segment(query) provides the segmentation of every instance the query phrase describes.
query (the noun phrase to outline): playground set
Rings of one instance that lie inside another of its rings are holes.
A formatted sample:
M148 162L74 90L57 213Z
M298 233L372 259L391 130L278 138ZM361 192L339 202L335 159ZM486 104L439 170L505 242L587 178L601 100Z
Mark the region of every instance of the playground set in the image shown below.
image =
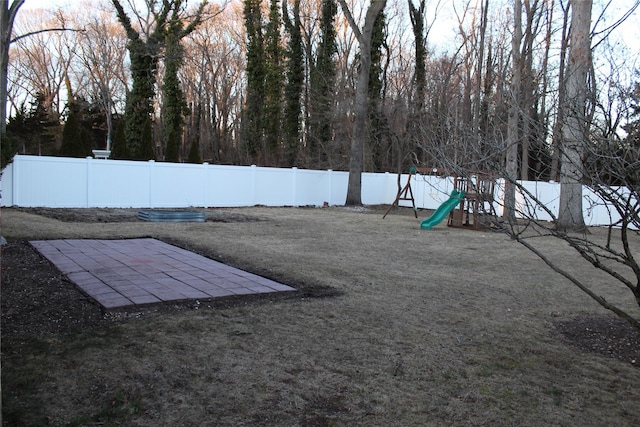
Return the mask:
M484 230L489 228L491 217L495 217L494 198L496 175L486 171L480 171L462 176L448 174L446 170L437 168L423 168L411 167L405 186L399 190L394 201L384 215L383 220L393 208L398 206L400 201L411 201L415 217L417 218L417 211L411 183L412 177L418 174L425 175L453 176L453 189L448 199L437 208L429 217L421 222L421 228L430 230L446 218L448 227L468 228L474 230Z

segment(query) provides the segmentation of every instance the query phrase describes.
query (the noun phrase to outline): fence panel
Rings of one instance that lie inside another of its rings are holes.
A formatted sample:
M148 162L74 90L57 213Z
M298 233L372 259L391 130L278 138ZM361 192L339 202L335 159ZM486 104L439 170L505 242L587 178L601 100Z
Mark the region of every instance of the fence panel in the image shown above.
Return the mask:
M331 185L332 175L332 171L321 171L300 169L296 170L293 190L295 206L306 206L310 205L317 206L321 206L325 203L330 204L337 204L332 202L332 190Z
M199 206L206 206L205 199L206 165L194 164L182 164L159 162L148 162L150 187L149 192L149 207L160 207L173 208Z
M80 177L76 179L87 179L90 190L85 201L85 207L135 208L148 207L150 196L150 186L149 165L145 162L133 162L113 160L111 161L87 159L89 174L85 177Z
M86 207L86 203L88 187L86 178L88 165L86 159L58 158L31 156L19 156L29 158L24 161L14 162L13 173L13 196L12 205L27 207L60 207L79 208Z
M348 183L348 172L244 166L177 164L151 161L145 162L48 157L17 155L3 172L0 182L1 193L0 206L76 208L93 207L130 208L231 207L259 205L274 206L341 205L345 203ZM449 177L414 175L410 182L417 209L435 209L447 200L453 187L453 179ZM398 192L398 176L391 173L362 173L362 201L366 204L391 204ZM620 218L600 198L585 187L583 205L587 225L605 225ZM523 187L532 194L557 217L560 185L552 182L522 182ZM551 216L539 206L529 209L526 195L520 191L517 195L518 208L540 220L551 220ZM496 209L501 215L503 200L503 182L496 184ZM404 189L409 175L403 174L400 179L400 187ZM410 201L401 201L400 206L411 206Z

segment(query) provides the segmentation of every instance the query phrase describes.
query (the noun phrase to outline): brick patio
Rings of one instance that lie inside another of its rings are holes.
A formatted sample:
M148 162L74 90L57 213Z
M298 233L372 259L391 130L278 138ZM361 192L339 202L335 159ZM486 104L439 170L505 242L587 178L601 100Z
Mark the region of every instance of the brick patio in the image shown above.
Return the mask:
M30 241L32 245L83 291L107 309L114 309L128 306L194 299L206 299L237 295L269 293L296 290L291 287L227 265L152 238L135 239L105 240L75 239Z

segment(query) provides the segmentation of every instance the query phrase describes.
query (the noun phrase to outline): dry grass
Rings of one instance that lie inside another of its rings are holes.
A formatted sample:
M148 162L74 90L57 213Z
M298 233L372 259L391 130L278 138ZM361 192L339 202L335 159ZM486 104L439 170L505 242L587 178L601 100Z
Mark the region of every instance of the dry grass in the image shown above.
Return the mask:
M395 212L383 220L384 208L362 211L342 209L249 208L217 211L260 221L188 223L67 223L10 209L2 210L3 235L8 239L157 237L280 280L332 287L341 293L336 297L287 299L229 307L179 311L127 321L117 325L36 341L27 345L19 376L39 412L22 417L35 425L47 417L53 425L93 425L97 420L134 426L181 425L302 425L403 425L639 425L640 370L629 364L578 350L556 332L554 323L582 316L607 314L598 305L548 268L531 253L502 234L454 229L441 225L430 231L422 230L410 211ZM545 242L556 258L604 293L608 282L558 241ZM636 315L628 290L620 289L606 294Z

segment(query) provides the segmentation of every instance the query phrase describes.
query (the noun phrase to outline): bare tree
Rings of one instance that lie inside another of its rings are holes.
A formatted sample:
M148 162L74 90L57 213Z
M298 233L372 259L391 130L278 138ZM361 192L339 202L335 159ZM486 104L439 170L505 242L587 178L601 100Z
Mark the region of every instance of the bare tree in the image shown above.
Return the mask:
M371 42L373 29L375 21L386 5L386 0L372 0L366 13L364 25L361 30L355 20L345 0L338 0L352 30L355 34L359 44L360 62L358 68L358 79L356 88L354 113L353 130L351 140L351 152L347 196L345 204L349 206L356 206L361 205L361 175L363 171L363 154L366 136L366 120L368 109L369 75L371 64Z
M569 48L569 57L566 74L566 95L565 104L559 107L567 112L562 126L561 167L560 181L561 185L560 204L557 226L560 230L569 231L581 230L585 228L582 206L582 189L583 167L582 162L585 143L587 139L589 124L587 117L587 102L591 97L590 93L588 75L591 68L591 18L592 0L583 0L572 3L570 43Z
M181 70L181 78L184 83L185 98L188 104L193 107L194 112L190 117L191 122L187 124L187 133L199 134L203 160L219 163L239 163L243 161L238 157L234 137L238 133L239 119L241 114L243 98L245 94L243 85L245 64L244 44L245 40L241 9L226 7L219 15L204 21L195 31L185 38L185 65Z
M13 25L18 10L23 5L25 0L14 0L9 7L9 0L3 0L0 4L0 144L3 140L6 133L6 117L8 73L9 49L12 37ZM0 401L0 426L2 423L2 405ZM1 379L0 381L0 392L1 390Z
M558 107L566 109L564 123L571 117L578 122L578 133L562 134L562 140L579 146L579 156L568 159L562 152L563 162L570 162L578 190L576 195L589 211L599 209L605 213L598 223L606 225L584 233L584 225L579 229L558 227L562 210L556 210L540 190L541 185L517 180L517 173L505 161L507 151L513 144L500 145L497 139L490 156L482 152L479 146L469 145L467 155L455 157L444 146L428 145L431 156L443 159L443 165L459 176L473 181L474 156L502 176L514 189L513 199L494 200L497 210L512 210L510 222L495 216L490 225L496 230L501 230L537 255L552 269L557 272L603 307L609 310L640 329L640 317L625 304L619 302L617 291L621 286L629 290L636 306L640 306L640 264L638 258L638 246L640 242L640 146L637 142L637 133L626 138L620 137L620 117L630 114L620 110L610 111L612 105L626 105L627 112L637 108L638 100L633 107L628 99L624 100L620 90L613 90L609 87L597 94L587 90L592 87L587 78L588 69L582 76L581 85L572 88L567 84L567 103ZM580 265L561 265L552 252L548 252L548 239L558 239L577 252L593 269ZM573 10L585 20L587 42L574 41L574 33L570 47L585 55L589 65L591 50L588 41L590 19ZM591 102L597 102L600 114L593 117L588 107ZM575 74L575 63L567 65L567 78ZM492 213L481 205L476 207L485 215ZM519 115L525 113L521 108L512 110ZM517 31L512 39L521 40ZM524 52L514 46L512 52ZM586 61L583 56L572 61ZM520 104L509 99L511 106ZM613 83L616 79L608 78L604 80ZM572 32L576 32L576 24L572 24ZM515 126L516 122L512 120L508 126ZM583 214L580 206L580 219Z
M3 138L6 132L7 104L8 69L9 57L9 50L12 39L13 26L19 9L24 4L25 0L15 0L9 5L9 0L4 0L0 2L0 138Z
M112 20L112 12L102 11L89 19L85 32L80 35L79 46L81 52L78 56L83 68L82 72L88 75L90 89L87 97L96 100L103 111L107 125L106 134L106 149L110 150L114 130L112 120L118 102L123 103L126 94L128 74L125 68L126 44L126 36L120 25Z
M18 81L22 83L21 92L33 98L40 97L49 117L54 121L58 121L64 108L61 91L74 55L76 40L73 34L67 34L66 18L61 11L52 12L39 10L20 14L19 20L14 23L14 31L20 34L10 41L13 47L8 76L8 81L13 80L12 86L16 86Z
M522 0L514 0L514 28L512 38L512 73L508 122L506 145L505 188L505 200L503 217L510 222L515 222L515 180L517 179L518 161L518 153L520 114L520 96L522 77L522 60L520 48L522 41Z

